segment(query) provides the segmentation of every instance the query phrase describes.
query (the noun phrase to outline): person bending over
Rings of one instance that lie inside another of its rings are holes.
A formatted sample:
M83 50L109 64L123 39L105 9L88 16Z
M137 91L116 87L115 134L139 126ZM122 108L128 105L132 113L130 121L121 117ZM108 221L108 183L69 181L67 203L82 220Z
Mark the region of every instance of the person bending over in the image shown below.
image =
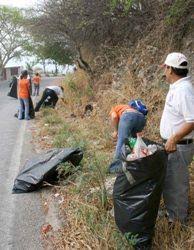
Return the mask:
M49 86L47 87L46 87L39 102L37 103L35 108L35 112L38 112L40 108L42 105L50 107L55 108L57 102L59 98L60 97L64 103L64 90L62 86Z
M148 112L147 108L146 107L141 100L133 100L128 103L128 105L119 105L112 107L111 111L110 112L111 120L111 124L114 130L113 135L112 135L114 139L117 139L117 142L115 154L115 159L121 159L121 148L124 143L125 139L131 137L136 137L138 133L142 131L146 124L146 116Z

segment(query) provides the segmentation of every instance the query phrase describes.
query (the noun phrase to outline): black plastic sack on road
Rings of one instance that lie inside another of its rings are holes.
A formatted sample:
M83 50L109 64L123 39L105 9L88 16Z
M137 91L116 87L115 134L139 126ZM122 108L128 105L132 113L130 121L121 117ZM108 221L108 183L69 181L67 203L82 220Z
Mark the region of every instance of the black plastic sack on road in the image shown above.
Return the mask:
M79 165L79 164L83 157L83 153L82 152L79 148L75 149L69 148L60 148L58 149L53 149L43 154L37 156L29 160L25 163L24 167L20 172L16 178L14 182L14 187L13 185L12 193L24 193L33 191L41 187L44 181L50 182L51 179L56 177L57 169L57 168L59 164L67 161L71 162L75 166Z
M120 231L126 236L134 236L136 242L135 249L150 249L155 225L160 201L165 177L166 169L167 155L163 147L157 143L144 139L145 144L154 144L158 145L158 150L152 155L132 161L126 161L125 154L122 154L123 160L117 160L111 164L109 168L110 172L117 172L117 177L114 185L113 194L115 221Z
M11 82L10 85L10 89L7 95L16 99L18 98L17 95L17 84L18 82L16 77L13 77Z
M29 99L29 115L31 119L35 118L35 112L33 103L31 97Z

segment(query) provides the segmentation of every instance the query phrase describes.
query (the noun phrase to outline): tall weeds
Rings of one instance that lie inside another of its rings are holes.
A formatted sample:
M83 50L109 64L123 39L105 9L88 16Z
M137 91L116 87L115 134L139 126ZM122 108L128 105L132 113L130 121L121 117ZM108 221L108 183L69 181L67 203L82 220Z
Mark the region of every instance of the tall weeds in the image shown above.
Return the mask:
M50 147L80 147L84 153L84 157L79 169L73 169L73 174L72 178L62 179L67 176L71 167L65 165L60 167L61 185L60 191L64 197L64 202L61 206L61 210L65 214L64 221L64 227L59 231L54 233L54 237L50 238L50 243L54 249L120 249L131 249L136 240L129 235L122 236L115 225L114 219L111 215L110 211L113 207L112 198L108 195L105 183L108 176L107 168L112 158L115 145L110 136L109 111L112 105L129 102L127 100L137 97L142 97L149 107L150 112L145 133L150 139L159 140L159 122L165 95L165 90L158 85L143 88L141 84L137 85L139 79L132 76L126 72L121 80L125 83L117 90L109 88L104 91L103 84L98 86L95 94L87 93L87 79L82 72L76 72L76 74L70 75L64 80L64 84L67 104L57 110L43 110L39 120L42 129L42 133L46 133L51 139ZM191 201L191 213L188 227L182 227L178 224L173 228L169 228L166 218L159 218L156 225L155 236L153 246L153 250L182 249L180 250L193 249L194 245L193 232L192 226L194 219L192 211L194 207L193 192L193 187L192 185L190 203ZM85 104L92 103L94 110L88 115L84 113ZM45 123L50 125L45 127ZM192 182L194 178L192 174Z

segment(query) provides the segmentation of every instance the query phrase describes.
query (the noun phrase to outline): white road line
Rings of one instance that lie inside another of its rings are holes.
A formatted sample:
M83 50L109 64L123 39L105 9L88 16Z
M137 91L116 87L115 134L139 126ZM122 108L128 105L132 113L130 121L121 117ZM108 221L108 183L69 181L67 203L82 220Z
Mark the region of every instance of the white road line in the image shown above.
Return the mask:
M14 219L15 203L16 198L17 198L15 194L12 194L12 189L14 181L19 171L21 162L21 157L24 140L26 128L27 121L21 121L21 126L19 127L19 131L17 136L16 139L14 148L12 153L11 158L8 177L6 185L6 190L7 198L6 203L8 210L9 213L7 218L4 218L6 224L8 229L7 234L7 241L4 247L4 250L13 248L12 247L12 243L13 241L12 236L13 223Z

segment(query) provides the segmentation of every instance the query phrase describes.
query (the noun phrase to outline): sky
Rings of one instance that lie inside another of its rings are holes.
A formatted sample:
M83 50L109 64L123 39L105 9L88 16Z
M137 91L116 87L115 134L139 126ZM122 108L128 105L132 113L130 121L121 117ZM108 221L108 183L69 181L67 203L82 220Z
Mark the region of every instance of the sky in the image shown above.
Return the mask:
M26 8L34 6L36 6L36 4L38 0L0 0L0 5L4 5L14 7L22 8ZM29 58L22 58L22 60L14 60L14 59L8 62L6 66L9 67L21 65L24 67L27 60L28 62ZM40 3L40 0L39 1Z
M41 0L0 0L0 5L5 5L15 7L22 8L26 8L36 6L36 4L41 2ZM6 67L21 66L25 67L26 63L26 62L34 60L34 58L32 57L24 57L20 60L12 60L7 63ZM54 70L55 67L51 65L47 65L48 70ZM37 67L42 67L42 65L38 64Z
M37 2L40 2L40 0L39 1L37 0L0 0L0 5L6 5L16 7L23 8L27 7L31 7L35 5L36 5Z
M0 0L0 5L11 6L11 7L26 8L30 7L35 6L38 0ZM21 61L15 60L17 61L13 60L12 60L5 66L9 67L16 66L22 64L22 65L25 64L25 61L28 61L28 58L23 58L23 60ZM40 0L39 1L40 3Z

